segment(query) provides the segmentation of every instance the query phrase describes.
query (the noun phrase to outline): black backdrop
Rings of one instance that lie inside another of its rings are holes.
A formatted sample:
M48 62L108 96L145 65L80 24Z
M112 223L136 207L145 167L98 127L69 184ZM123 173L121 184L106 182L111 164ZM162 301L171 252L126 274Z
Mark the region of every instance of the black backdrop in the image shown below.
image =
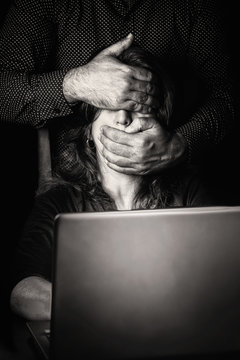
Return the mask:
M1 271L2 277L1 286L1 292L0 317L3 324L4 332L2 339L7 340L6 335L10 329L9 320L10 313L8 303L10 284L9 280L11 272L13 261L12 255L14 247L22 229L23 224L32 205L34 194L37 184L37 135L36 131L30 128L10 125L0 121L0 163L1 171L0 176L1 182L0 186L1 212L1 263L2 267ZM210 176L212 189L215 192L221 191L226 203L236 205L240 204L240 191L239 187L240 181L239 167L240 163L239 158L240 151L238 150L239 142L239 134L240 126L236 123L236 128L233 135L229 138L213 153L209 154L207 162L208 176ZM238 28L239 18L237 7L237 1L231 0L221 0L220 4L222 8L225 19L226 30L228 37L229 50L232 56L232 66L238 83L239 81ZM6 12L10 4L11 0L1 0L0 6L1 22L3 21Z
M13 263L13 253L16 242L21 232L23 224L32 205L34 194L37 184L37 134L35 130L27 127L17 127L0 121L0 182L1 232L0 236L1 246L0 250L1 258L0 262L1 266L0 313L1 326L0 335L0 344L11 346L11 314L9 306L9 298L11 286L11 274ZM10 0L1 0L0 7L1 23L10 4Z

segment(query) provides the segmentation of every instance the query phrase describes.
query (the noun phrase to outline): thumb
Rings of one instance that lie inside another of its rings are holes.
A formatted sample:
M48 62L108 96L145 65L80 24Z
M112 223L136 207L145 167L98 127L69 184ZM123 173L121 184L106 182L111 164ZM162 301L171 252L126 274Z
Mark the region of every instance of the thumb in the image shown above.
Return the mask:
M101 51L99 55L105 55L103 56L109 55L114 56L118 56L125 50L130 47L133 41L133 34L130 33L128 36L114 44L110 46L102 51Z

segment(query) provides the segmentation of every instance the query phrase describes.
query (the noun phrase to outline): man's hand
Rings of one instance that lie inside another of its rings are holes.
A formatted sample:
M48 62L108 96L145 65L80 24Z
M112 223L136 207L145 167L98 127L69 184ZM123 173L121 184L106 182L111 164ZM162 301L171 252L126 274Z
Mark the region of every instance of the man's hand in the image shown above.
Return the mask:
M106 161L107 165L114 170L121 173L137 175L144 175L160 171L173 166L182 161L183 161L186 153L186 142L182 135L175 133L170 133L161 126L155 119L143 117L137 123L133 122L124 132L108 126L103 126L100 140L103 146L101 152Z
M70 104L79 101L83 101L102 109L117 110L121 109L146 113L150 112L152 107L158 106L158 101L154 96L156 89L152 77L152 73L145 69L131 66L121 63L116 57L131 45L133 40L133 35L130 34L129 36L107 48L102 51L87 64L83 66L70 70L66 75L63 82L63 92L66 99Z

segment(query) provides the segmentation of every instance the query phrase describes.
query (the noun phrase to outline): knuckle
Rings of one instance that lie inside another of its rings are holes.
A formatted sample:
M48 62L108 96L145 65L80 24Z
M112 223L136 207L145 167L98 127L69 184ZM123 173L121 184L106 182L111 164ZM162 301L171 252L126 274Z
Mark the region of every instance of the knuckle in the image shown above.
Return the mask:
M143 153L141 149L140 151L139 147L135 153L134 160L136 163L137 164L141 163L143 158Z
M136 103L134 103L134 111L139 112L141 112L142 106L142 104Z
M144 152L140 152L138 156L138 161L140 166L143 167L144 166L145 156Z
M125 98L125 93L123 90L122 92L118 92L120 93L115 97L114 102L114 104L116 108L117 110L120 105L121 104L124 102Z
M149 95L146 102L144 103L150 106L152 106L154 104L154 100L152 96Z
M101 142L103 145L103 151L106 147L107 149L108 140L106 136L101 136Z
M106 140L104 144L106 150L107 149L109 151L110 151L111 145L110 141L107 139Z
M137 101L138 101L138 102L134 101L129 102L129 109L130 111L139 112L143 112L142 110L144 109L145 105L144 105L140 103L139 103L139 101L143 101L142 98L143 100L143 96L140 100L139 97ZM147 107L148 109L148 106Z
M147 114L151 113L152 111L152 107L148 105L144 105L142 111L143 112Z
M128 83L126 79L123 79L122 81L118 83L118 98L124 98L126 97L126 93L128 90Z
M118 167L118 171L124 174L129 174L128 170L124 168L121 169L121 172L119 168Z
M149 146L149 141L146 137L142 137L140 141L140 147L146 150Z
M143 114L147 114L148 112L148 106L146 105L142 105L141 108L141 113Z
M151 81L153 80L153 76L152 72L148 71L147 74L148 81L152 82Z
M142 93L139 95L139 102L142 103L146 103L148 99L148 94Z
M132 76L133 74L133 69L129 66L126 65L124 68L124 72L129 76Z
M107 152L105 148L102 149L102 154L105 159L109 158L108 157L108 156Z
M121 166L121 160L119 159L115 159L114 164L119 167Z
M150 81L147 85L147 93L149 94L153 92L153 85Z
M109 154L105 152L104 155L105 160L108 162L111 160Z
M139 175L140 174L141 174L144 169L144 167L142 163L140 161L137 165L136 163L135 169Z
M143 128L143 126L140 122L136 127L136 131L139 132L141 132Z
M142 137L141 138L137 138L136 141L136 143L138 151L141 151L139 150L143 147L143 143L144 141Z
M119 95L115 96L114 101L114 106L116 106L116 109L124 100L123 93L121 94L117 94Z
M128 110L131 111L135 111L135 109L136 103L134 101L130 101L128 104Z
M128 79L126 77L123 81L122 88L123 86L124 91L128 91L130 88L130 83Z
M109 141L107 148L112 154L115 150L115 148L114 143L110 142Z

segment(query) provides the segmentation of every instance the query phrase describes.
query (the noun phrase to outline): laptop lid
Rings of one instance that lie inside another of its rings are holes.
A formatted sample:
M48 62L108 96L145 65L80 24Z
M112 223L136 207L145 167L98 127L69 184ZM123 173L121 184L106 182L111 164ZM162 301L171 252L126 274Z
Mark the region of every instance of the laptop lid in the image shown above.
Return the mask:
M72 358L91 359L137 359L182 354L199 354L240 350L240 207L208 207L159 210L146 210L95 213L61 214L56 218L55 227L56 246L55 250L50 358L58 360Z

